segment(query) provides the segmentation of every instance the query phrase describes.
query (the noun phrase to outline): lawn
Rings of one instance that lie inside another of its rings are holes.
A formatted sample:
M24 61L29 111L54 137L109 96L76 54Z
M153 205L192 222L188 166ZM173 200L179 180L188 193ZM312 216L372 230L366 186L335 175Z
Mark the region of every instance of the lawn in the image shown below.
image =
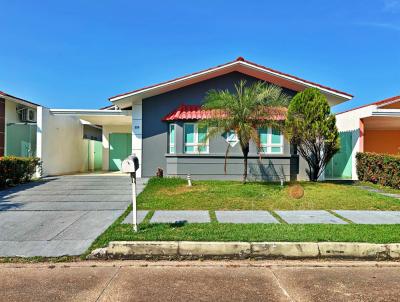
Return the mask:
M205 241L283 241L298 242L302 241L315 242L325 241L344 242L359 242L382 243L400 242L400 225L357 225L352 223L345 225L306 224L302 225L276 224L223 224L216 221L214 210L223 209L262 209L271 211L281 209L323 209L327 210L338 209L359 209L400 210L400 201L393 198L362 190L353 185L326 183L301 183L305 191L304 198L297 200L288 195L288 184L283 188L276 184L266 183L249 183L244 185L240 182L228 181L194 181L193 187L186 187L186 181L179 179L151 179L145 189L138 197L138 208L151 210L141 225L138 232L134 233L131 225L121 223L131 210L131 207L100 236L96 240L89 250L107 245L109 241L180 240ZM211 223L187 224L150 224L149 221L155 210L178 210L201 209L210 211Z
M320 183L304 182L300 183L304 190L304 197L300 199L290 197L288 191L290 185L285 185L282 189L277 183L268 183L252 182L245 184L235 181L194 181L192 187L188 187L185 180L173 178L167 179L152 178L146 188L138 198L138 208L150 210L237 210L241 209L250 210L294 210L299 209L316 210L321 209L340 210L344 209L385 210L400 210L400 200L390 197L383 196L376 193L366 191L350 184Z

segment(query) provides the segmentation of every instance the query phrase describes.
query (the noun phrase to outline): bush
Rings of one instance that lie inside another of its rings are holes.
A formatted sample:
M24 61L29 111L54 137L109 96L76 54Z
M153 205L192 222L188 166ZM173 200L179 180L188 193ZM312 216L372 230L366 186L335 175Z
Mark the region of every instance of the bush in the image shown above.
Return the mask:
M400 156L374 153L364 152L366 153L357 153L356 157L357 163L357 173L359 180L367 181L385 186L389 186L400 190Z
M40 159L32 157L24 157L6 156L4 157L0 157L0 187L4 187L7 185L14 185L26 182L30 180L38 167L40 168Z

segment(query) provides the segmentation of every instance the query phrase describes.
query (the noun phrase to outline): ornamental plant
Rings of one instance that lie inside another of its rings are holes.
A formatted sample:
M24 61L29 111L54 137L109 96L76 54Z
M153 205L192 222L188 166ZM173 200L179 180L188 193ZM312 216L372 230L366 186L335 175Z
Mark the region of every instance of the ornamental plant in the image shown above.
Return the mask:
M340 148L339 134L337 129L335 116L331 114L329 105L324 95L317 88L310 88L296 94L293 98L288 109L288 114L286 122L286 133L291 143L295 145L300 155L304 158L308 165L308 169L306 171L310 181L317 181L324 170L327 164L334 155Z

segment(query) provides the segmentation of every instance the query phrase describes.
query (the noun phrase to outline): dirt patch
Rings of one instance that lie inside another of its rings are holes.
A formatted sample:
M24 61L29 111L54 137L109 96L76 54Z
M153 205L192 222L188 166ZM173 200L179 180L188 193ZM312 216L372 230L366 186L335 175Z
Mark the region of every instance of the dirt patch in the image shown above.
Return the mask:
M208 187L200 185L196 185L192 186L183 185L181 186L170 188L164 188L159 190L158 194L162 195L173 196L179 195L187 193L195 193L206 192Z

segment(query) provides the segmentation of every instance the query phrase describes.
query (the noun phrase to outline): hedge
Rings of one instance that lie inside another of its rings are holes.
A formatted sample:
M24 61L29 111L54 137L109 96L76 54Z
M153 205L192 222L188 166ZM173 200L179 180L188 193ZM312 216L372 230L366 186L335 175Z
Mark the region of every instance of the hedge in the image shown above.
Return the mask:
M15 185L29 181L33 175L36 171L39 166L40 169L40 159L32 157L24 157L7 156L3 157L0 157L0 187L4 187L8 185Z
M357 163L357 173L359 180L366 181L379 184L385 186L389 186L400 190L400 156L394 155L381 154L365 152L363 153L357 153L356 157Z

